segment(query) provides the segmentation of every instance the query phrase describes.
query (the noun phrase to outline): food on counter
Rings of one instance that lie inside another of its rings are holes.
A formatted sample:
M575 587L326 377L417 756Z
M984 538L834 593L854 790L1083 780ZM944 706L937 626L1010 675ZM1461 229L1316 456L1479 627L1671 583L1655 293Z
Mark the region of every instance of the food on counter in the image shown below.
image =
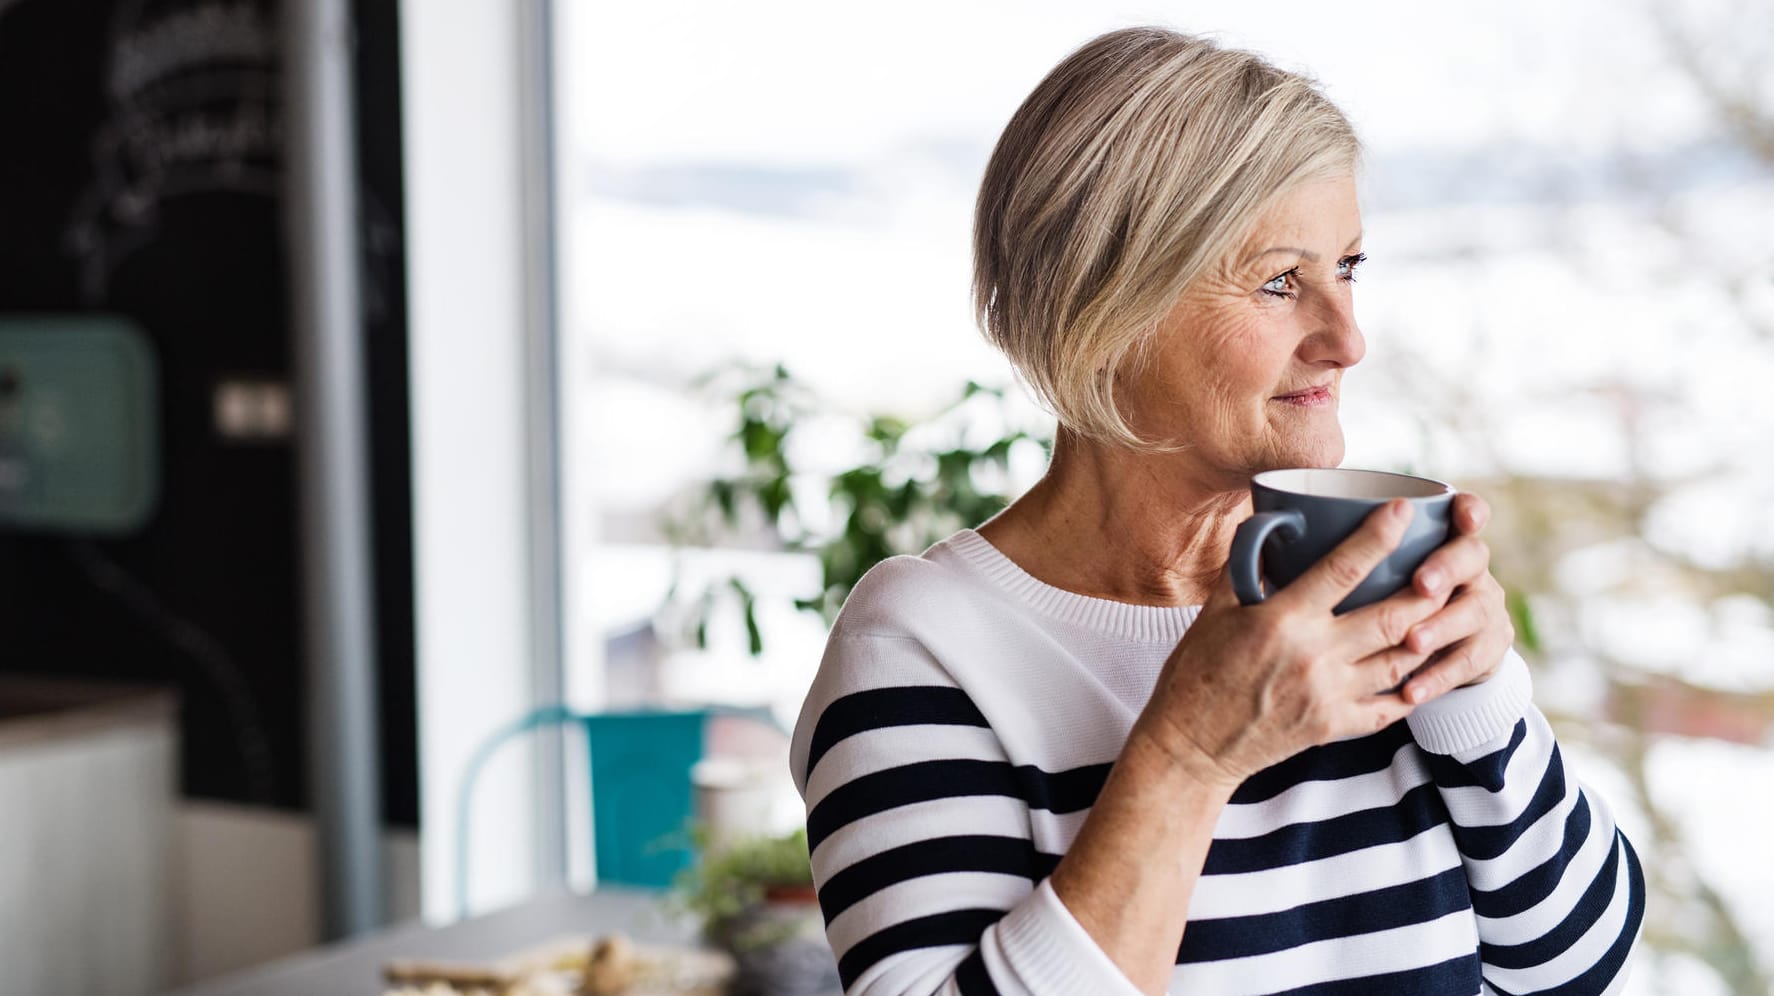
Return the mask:
M582 996L622 996L633 986L640 968L634 944L623 934L613 934L599 939L591 948L583 973L579 991Z

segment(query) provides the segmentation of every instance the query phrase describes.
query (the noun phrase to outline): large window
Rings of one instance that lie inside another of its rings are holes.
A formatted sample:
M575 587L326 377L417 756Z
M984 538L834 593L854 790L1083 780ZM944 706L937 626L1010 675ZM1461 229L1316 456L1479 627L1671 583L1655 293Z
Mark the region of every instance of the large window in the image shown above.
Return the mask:
M910 3L888 5L670 3L584 6L564 17L562 230L568 243L564 455L571 513L588 517L569 556L570 687L592 702L646 696L769 703L790 722L825 635L820 618L791 604L818 588L817 558L776 550L756 521L709 545L674 548L668 525L741 459L728 439L738 408L717 390L736 369L785 367L815 398L811 421L887 413L915 423L948 405L968 381L1009 386L1008 368L973 331L968 296L971 201L992 143L1019 101L1066 52L1104 29L1149 21L1214 35L1320 77L1368 143L1363 195L1368 263L1357 296L1369 358L1348 377L1348 465L1415 469L1486 494L1496 507L1496 573L1517 596L1523 648L1537 668L1538 699L1642 849L1657 892L1646 931L1657 952L1633 981L1634 992L1760 992L1774 968L1774 866L1755 858L1757 829L1774 819L1770 741L1774 600L1774 466L1760 456L1773 436L1774 297L1764 219L1774 216L1774 24L1751 9L1662 20L1635 7L1509 2L1468 15L1415 4ZM737 601L718 602L698 648L681 593L734 574L753 592L763 652L753 660ZM818 506L830 471L856 460L855 438L837 430L801 434L799 495ZM1039 428L1041 416L1012 388L1006 418ZM1012 492L1040 472L1024 458L1012 464Z

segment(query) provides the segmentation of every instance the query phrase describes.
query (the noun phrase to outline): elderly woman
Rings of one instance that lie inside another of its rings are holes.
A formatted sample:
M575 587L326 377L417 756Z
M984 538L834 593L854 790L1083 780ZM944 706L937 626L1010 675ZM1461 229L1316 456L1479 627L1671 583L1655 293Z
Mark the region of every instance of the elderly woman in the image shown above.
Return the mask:
M1607 992L1619 988L1643 913L1643 875L1603 802L1573 779L1539 710L1481 538L1488 506L1470 494L1455 499L1456 534L1390 599L1339 616L1331 610L1399 540L1409 512L1402 501L1383 507L1325 560L1261 605L1241 606L1223 572L1233 530L1249 514L1248 479L1269 468L1337 466L1344 449L1336 411L1343 372L1364 357L1350 287L1364 255L1355 181L1359 146L1346 118L1309 82L1250 55L1161 29L1107 33L1064 60L1016 111L990 158L977 203L975 293L984 330L1059 419L1051 465L1042 481L991 521L869 571L840 613L795 735L793 771L806 801L815 880L844 983L850 993L1352 993Z

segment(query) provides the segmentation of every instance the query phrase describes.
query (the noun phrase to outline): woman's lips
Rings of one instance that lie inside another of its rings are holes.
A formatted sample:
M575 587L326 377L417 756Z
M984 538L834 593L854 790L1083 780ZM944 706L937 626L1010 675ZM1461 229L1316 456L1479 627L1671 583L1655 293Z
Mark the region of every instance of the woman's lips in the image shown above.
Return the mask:
M1329 406L1333 401L1333 395L1329 386L1311 388L1276 397L1272 400L1299 407L1310 408Z

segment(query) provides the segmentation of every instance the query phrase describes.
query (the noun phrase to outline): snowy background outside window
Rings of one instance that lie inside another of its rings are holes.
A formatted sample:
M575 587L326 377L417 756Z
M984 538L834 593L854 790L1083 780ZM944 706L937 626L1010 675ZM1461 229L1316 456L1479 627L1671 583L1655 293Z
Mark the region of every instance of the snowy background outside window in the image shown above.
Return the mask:
M1470 9L1418 4L937 2L795 3L667 2L586 7L562 49L574 85L558 96L576 143L566 151L561 224L573 241L565 389L584 401L563 437L570 495L586 496L593 520L569 556L588 580L569 624L605 645L608 667L568 677L600 702L653 698L771 704L790 723L823 644L823 623L791 602L818 588L814 561L755 542L674 552L661 519L730 463L731 409L694 387L699 376L743 363L786 366L835 413L890 413L915 422L955 398L966 381L1010 386L1009 368L974 332L968 298L971 203L991 145L1021 99L1060 58L1102 30L1145 22L1210 35L1321 79L1368 146L1362 188L1367 262L1355 295L1369 355L1345 380L1346 466L1414 470L1483 494L1496 506L1494 570L1533 619L1537 697L1582 773L1602 790L1643 855L1654 892L1632 993L1767 993L1774 960L1774 865L1766 839L1774 818L1774 88L1774 9L1764 3L1620 4L1507 1ZM764 654L753 660L737 611L717 610L699 650L663 608L671 582L737 573L755 593ZM854 455L820 450L815 430L799 457L811 476ZM1012 419L1044 432L1044 416L1013 391ZM1033 482L1041 463L1018 454L1015 489Z

